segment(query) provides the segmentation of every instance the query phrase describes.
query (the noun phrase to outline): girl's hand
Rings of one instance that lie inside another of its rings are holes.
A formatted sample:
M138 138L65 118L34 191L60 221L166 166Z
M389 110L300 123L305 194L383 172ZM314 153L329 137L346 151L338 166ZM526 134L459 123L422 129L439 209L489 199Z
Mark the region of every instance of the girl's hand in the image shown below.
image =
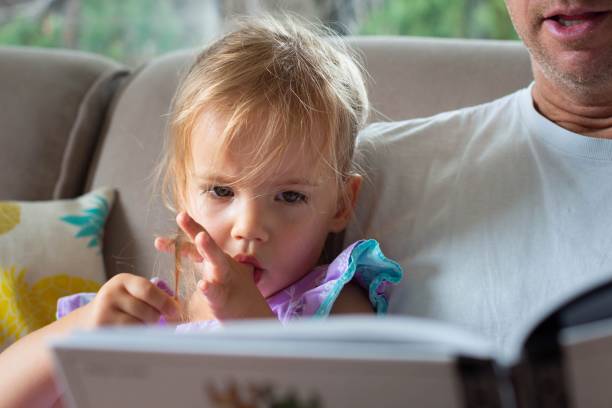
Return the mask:
M188 257L192 261L198 263L204 260L195 247L193 243L189 242L185 242L181 244L179 251L181 257ZM175 247L176 239L171 237L165 237L157 237L154 242L154 245L157 251L168 253L175 253Z
M252 318L269 318L275 316L256 286L253 277L253 266L239 263L221 249L203 227L184 212L177 214L177 223L180 227L192 241L183 252L195 262L200 264L201 279L197 285L197 289L205 299L208 306L214 317L220 320Z
M103 285L92 302L84 306L80 319L82 327L97 327L101 326L156 323L162 315L169 321L176 321L180 315L179 306L172 297L145 278L127 273L123 273L115 276Z

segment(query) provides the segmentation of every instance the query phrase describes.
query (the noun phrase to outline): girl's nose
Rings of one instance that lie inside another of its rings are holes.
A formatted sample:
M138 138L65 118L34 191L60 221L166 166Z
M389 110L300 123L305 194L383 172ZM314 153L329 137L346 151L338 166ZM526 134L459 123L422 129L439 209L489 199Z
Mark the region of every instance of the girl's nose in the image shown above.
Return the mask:
M231 234L234 239L251 241L266 242L269 238L269 232L265 225L265 210L259 201L264 201L251 198L246 200L239 206L235 210L235 214Z

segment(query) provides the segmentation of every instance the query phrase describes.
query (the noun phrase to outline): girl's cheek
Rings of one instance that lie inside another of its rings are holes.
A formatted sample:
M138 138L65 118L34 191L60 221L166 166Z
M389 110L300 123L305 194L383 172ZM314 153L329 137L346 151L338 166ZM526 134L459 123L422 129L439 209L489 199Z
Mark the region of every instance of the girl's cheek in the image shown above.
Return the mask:
M214 218L215 209L214 205L210 205L209 203L206 203L206 198L200 195L192 201L192 211L190 214L193 219L201 225L206 227L203 223L209 219Z
M275 214L281 221L284 225L292 225L317 224L325 215L312 206L304 203L303 205L287 206L282 207L281 209L275 212Z
M187 204L186 209L188 214L194 219L196 219L196 218L200 212L201 203L200 202L201 200L199 196L195 192L191 191L187 200Z

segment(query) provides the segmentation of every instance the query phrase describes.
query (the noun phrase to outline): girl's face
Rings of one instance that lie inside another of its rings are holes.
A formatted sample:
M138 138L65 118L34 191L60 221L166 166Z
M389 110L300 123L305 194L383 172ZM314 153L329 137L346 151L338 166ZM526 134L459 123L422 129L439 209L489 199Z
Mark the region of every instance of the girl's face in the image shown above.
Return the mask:
M298 146L290 146L284 157L267 172L265 179L254 182L239 182L245 174L244 169L254 164L250 153L257 141L248 135L239 135L244 141L237 150L216 157L219 146L219 137L227 122L222 116L206 111L200 117L192 135L192 147L193 173L188 177L187 196L187 211L193 219L203 226L222 249L239 262L248 263L254 266L254 279L259 290L264 297L269 297L302 277L316 265L328 233L341 231L346 225L351 208L342 205L333 172L313 155L298 150ZM356 177L347 183L349 197L355 197L360 184L360 178Z

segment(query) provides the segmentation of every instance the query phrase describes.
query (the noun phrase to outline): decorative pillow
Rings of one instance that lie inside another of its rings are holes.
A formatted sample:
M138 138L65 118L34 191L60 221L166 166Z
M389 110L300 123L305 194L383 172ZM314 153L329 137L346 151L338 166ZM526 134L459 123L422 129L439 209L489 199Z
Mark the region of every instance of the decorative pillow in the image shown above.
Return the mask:
M102 254L102 239L105 223L114 199L114 189L101 188L75 199L65 200L32 202L0 201L0 351L26 334L55 320L57 298L79 292L96 292L105 280L105 275Z

